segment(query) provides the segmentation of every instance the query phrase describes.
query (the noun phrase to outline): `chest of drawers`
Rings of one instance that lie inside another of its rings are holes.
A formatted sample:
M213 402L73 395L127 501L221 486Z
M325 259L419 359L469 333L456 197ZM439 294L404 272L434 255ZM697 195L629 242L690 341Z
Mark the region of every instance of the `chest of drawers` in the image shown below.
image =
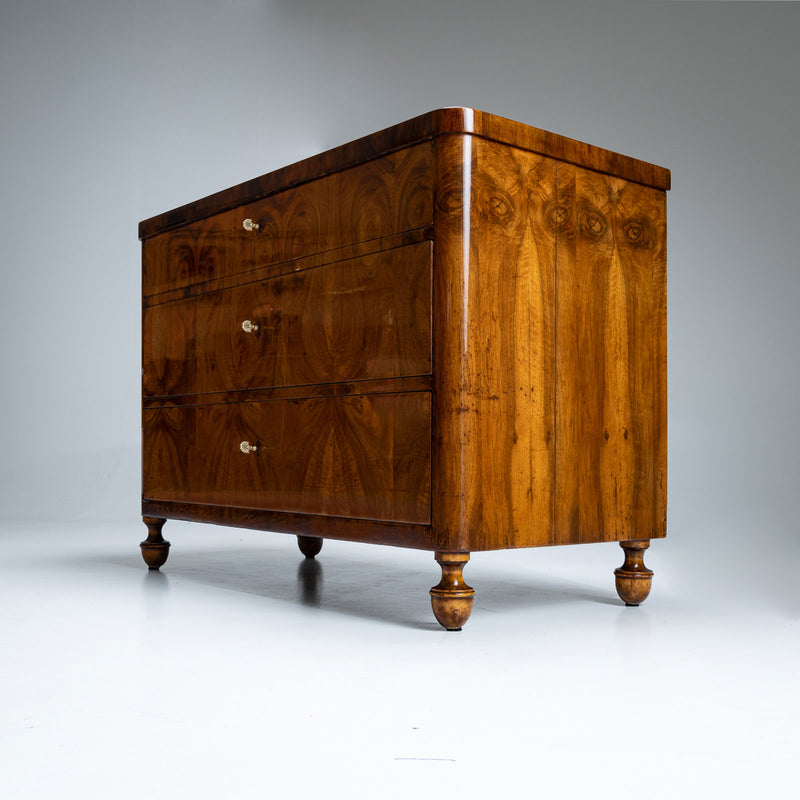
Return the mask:
M617 591L628 605L638 605L649 593L652 574L641 558L650 541L666 534L666 298L665 195L670 183L668 170L471 109L452 108L435 111L140 223L143 252L143 516L149 532L141 552L151 569L164 565L169 546L160 532L167 518L294 533L306 557L316 556L325 537L429 549L442 567L442 581L430 591L434 612L443 627L458 630L470 614L474 592L463 580L462 568L474 551L591 542L621 542L626 560L616 572Z

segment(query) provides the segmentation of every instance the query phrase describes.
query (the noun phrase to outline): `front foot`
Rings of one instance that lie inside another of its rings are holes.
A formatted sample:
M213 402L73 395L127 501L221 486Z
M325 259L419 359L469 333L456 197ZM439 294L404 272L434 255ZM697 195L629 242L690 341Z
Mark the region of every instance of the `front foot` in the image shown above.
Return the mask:
M620 541L621 546L625 553L625 559L623 565L615 570L615 579L617 593L627 606L637 606L645 600L649 594L652 582L653 572L644 565L643 554L650 544L649 540Z
M469 559L469 553L457 553L435 552L435 558L442 570L441 582L430 590L433 611L437 620L445 629L455 631L461 630L471 614L474 597L474 589L465 583L462 574L463 568Z
M166 561L169 553L170 543L162 538L161 531L166 520L161 518L143 517L143 521L148 529L148 536L146 540L140 543L141 550L144 561L151 570L158 570Z

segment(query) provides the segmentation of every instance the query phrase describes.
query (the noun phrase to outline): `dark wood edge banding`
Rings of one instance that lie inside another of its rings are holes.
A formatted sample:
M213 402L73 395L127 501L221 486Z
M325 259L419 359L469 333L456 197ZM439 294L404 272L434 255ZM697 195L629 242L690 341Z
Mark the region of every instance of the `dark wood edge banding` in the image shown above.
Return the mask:
M151 517L208 523L227 526L376 544L380 544L424 550L433 550L430 526L405 524L346 518L217 506L159 501L142 498L142 515Z
M363 163L442 135L451 134L470 134L534 152L590 169L663 190L670 189L670 172L665 168L494 115L464 107L456 107L435 110L216 193L143 221L139 224L139 238L144 239L180 226L244 204L256 201L275 193Z

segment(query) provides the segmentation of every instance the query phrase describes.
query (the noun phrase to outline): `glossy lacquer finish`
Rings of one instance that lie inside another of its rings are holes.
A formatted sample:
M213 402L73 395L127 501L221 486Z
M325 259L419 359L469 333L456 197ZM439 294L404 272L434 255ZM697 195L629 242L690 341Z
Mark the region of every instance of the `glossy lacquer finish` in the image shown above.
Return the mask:
M143 358L149 366L143 381L144 396L163 396L276 386L289 386L422 375L431 373L431 242L425 242L313 268L262 281L146 308L144 314Z
M666 425L665 252L664 192L465 135L439 140L435 253L435 376L437 430L434 484L434 530L439 546L453 551L618 540L644 531L649 539L665 534Z
M472 109L442 108L140 223L143 244L143 362L144 512L150 535L141 549L150 567L167 557L160 526L171 518L294 533L305 556L315 556L324 537L434 550L443 578L430 592L434 613L444 628L459 630L471 613L474 593L461 574L473 551L619 540L627 557L616 573L617 591L629 606L646 598L653 577L641 557L650 540L666 534L666 198L669 170Z
M172 289L243 272L267 265L329 251L348 244L370 240L429 225L432 219L432 148L430 143L423 143L363 165L323 177L317 181L280 192L264 199L192 223L146 240L143 249L143 282L145 295L152 295ZM242 224L247 218L259 227L247 231Z
M430 523L430 395L425 392L284 400L255 403L235 403L150 409L144 412L144 497L156 500L426 524ZM246 442L249 450L243 453L241 445Z

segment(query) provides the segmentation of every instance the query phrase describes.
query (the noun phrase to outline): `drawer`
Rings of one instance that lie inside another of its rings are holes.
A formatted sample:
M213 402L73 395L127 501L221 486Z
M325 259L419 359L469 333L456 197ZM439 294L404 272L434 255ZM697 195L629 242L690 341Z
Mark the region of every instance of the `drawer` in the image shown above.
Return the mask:
M423 242L195 297L148 307L143 318L143 392L148 397L400 377L429 374L431 370L431 242Z
M422 524L430 524L430 462L431 404L429 391L408 393L316 398L152 409L143 412L144 456L144 499ZM257 450L245 453L240 446L245 441Z
M421 144L299 186L144 240L143 245L143 293L147 296L288 260L299 258L425 226L432 224L433 145L426 142ZM251 220L255 227L245 231L244 220Z

